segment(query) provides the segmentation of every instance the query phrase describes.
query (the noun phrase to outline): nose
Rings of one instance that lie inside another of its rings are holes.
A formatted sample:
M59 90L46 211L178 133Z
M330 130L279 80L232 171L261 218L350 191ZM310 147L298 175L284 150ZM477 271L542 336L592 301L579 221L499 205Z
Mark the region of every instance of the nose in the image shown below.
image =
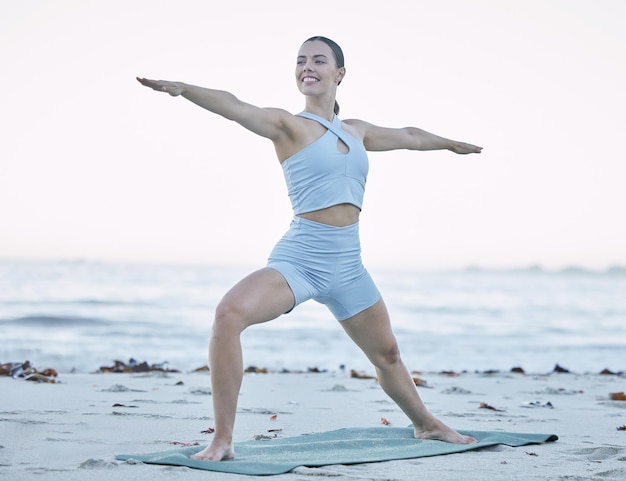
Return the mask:
M310 60L306 60L304 65L303 68L304 71L311 71L313 70L310 63Z

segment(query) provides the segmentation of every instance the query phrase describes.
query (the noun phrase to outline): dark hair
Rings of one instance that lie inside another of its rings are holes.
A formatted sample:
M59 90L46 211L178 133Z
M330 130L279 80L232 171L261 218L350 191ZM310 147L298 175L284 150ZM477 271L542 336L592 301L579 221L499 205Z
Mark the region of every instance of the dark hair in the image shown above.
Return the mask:
M320 41L324 43L330 47L332 51L338 68L344 68L344 57L343 52L341 48L337 43L330 39L326 37L322 36L313 36L305 41L304 43L315 41ZM335 115L339 115L339 105L335 99L334 111ZM340 80L339 84L342 82Z

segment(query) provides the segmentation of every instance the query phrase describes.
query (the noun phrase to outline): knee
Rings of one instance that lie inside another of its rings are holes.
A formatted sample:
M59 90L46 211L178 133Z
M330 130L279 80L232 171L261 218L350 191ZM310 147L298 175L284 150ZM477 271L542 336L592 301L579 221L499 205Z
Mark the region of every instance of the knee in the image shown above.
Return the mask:
M398 364L402 362L399 348L398 344L395 342L389 346L385 349L380 351L375 358L372 360L375 366L381 368Z
M216 308L212 331L213 336L218 336L235 333L238 334L246 328L244 321L245 315L242 309L238 304L227 299L222 299Z

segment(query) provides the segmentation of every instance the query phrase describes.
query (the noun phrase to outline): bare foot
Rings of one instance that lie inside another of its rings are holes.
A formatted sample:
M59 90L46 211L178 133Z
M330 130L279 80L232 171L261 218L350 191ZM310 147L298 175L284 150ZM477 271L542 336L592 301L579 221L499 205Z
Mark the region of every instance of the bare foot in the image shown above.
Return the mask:
M203 450L190 456L193 460L210 461L220 461L234 459L235 455L234 449L232 443L222 441L216 438L214 438L210 445Z
M414 437L418 439L431 440L438 440L450 443L459 444L470 444L478 442L474 437L462 435L444 424L437 420L435 424L429 429L422 429L414 428Z

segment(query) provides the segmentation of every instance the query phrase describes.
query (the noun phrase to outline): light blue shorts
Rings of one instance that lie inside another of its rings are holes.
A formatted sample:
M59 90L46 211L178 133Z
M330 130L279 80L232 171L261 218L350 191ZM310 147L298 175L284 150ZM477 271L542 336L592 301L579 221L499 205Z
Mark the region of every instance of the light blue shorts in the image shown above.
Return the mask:
M277 244L269 256L267 267L277 270L285 278L295 297L295 303L292 309L309 299L313 299L327 306L337 320L345 320L372 306L380 299L381 295L369 274L362 263L358 223L343 227L337 227L308 220L297 216L292 220L290 228Z

